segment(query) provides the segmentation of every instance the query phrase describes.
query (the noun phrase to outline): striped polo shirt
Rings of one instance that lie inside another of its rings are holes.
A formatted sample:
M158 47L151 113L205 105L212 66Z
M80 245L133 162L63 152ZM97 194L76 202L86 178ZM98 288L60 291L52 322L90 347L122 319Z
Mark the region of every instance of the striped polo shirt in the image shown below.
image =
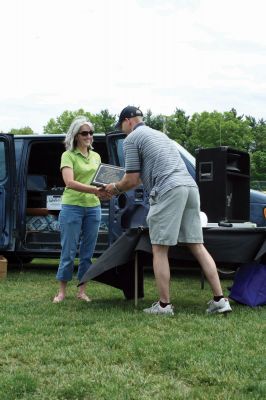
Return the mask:
M151 128L141 123L124 139L125 167L127 173L140 172L140 176L144 187L152 197L158 194L162 195L172 188L179 186L188 186L197 187L196 183L189 173L174 141L170 139L166 134Z

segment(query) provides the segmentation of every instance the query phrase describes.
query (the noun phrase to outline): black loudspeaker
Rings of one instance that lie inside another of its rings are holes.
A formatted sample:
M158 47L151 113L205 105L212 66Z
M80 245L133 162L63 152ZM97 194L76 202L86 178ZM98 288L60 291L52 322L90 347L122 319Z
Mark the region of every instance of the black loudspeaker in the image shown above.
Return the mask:
M249 153L223 146L223 147L199 149L196 150L196 179L199 189L201 201L201 210L207 214L208 222L218 222L222 221L235 222L242 222L249 221L250 213L250 162Z

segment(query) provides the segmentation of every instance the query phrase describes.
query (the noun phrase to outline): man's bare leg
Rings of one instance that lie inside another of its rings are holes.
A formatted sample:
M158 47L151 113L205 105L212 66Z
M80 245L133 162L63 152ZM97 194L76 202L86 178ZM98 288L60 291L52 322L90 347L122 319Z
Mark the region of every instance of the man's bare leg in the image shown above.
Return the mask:
M170 303L170 292L169 294L170 286L170 272L168 256L168 250L169 246L153 244L152 246L153 256L153 268L157 286L159 293L160 297L160 301L164 303Z
M207 250L203 244L198 243L195 243L191 244L187 244L188 247L201 266L206 277L211 287L214 296L222 296L223 294L218 273L217 270L216 265L212 257Z

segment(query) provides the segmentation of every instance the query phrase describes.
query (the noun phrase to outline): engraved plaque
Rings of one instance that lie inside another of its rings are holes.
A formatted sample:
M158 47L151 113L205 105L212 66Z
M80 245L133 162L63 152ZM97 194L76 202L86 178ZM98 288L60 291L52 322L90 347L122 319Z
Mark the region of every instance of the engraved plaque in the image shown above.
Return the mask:
M95 186L103 186L110 183L115 182L113 183L117 182L122 179L125 173L125 172L124 168L107 164L105 164L101 163L98 168L91 184Z

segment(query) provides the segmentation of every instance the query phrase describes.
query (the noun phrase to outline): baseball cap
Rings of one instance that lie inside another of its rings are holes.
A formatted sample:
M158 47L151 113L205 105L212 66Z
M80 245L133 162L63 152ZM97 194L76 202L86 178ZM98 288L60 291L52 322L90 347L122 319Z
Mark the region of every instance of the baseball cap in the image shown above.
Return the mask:
M142 111L138 108L134 106L127 106L121 111L118 122L115 126L116 129L121 129L122 123L126 118L130 118L138 116L143 116L143 115Z

